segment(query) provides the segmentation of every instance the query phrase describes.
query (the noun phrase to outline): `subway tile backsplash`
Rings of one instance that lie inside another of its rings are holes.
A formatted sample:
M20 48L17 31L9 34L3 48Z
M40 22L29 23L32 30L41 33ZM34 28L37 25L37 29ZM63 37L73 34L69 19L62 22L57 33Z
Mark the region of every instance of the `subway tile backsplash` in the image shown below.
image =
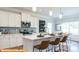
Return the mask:
M34 33L36 32L36 28L27 28L15 27L0 27L0 32L4 33L2 34L14 33L20 33L20 31L22 31L27 30L25 31Z

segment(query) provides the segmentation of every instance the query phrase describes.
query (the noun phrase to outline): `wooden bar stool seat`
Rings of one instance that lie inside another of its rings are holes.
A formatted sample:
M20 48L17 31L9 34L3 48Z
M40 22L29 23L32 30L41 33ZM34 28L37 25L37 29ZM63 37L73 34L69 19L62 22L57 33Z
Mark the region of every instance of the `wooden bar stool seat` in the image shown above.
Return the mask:
M33 52L35 47L37 49L38 49L41 53L43 49L46 49L47 49L49 45L49 41L42 41L41 44L37 45L36 44L33 48ZM48 50L46 50L46 51L47 51Z
M60 44L60 38L56 38L55 41L51 41L50 43L52 46L52 51L54 47L54 53L56 50L56 46L59 45L59 46L59 50L60 48L59 42Z

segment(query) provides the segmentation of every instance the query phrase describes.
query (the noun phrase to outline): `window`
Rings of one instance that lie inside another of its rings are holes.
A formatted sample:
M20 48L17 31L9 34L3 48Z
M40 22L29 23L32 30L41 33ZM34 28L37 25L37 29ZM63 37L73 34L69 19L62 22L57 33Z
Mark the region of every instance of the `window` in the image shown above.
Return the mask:
M61 31L61 25L57 24L56 24L56 29L55 27L56 31Z
M61 31L63 32L67 32L73 34L79 34L79 22L68 22L60 24L61 26Z

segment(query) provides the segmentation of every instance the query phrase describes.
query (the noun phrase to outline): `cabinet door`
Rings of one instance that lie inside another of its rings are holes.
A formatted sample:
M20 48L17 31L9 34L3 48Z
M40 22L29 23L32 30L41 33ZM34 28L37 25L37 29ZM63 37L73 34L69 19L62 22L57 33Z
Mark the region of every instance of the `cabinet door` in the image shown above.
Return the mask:
M33 17L30 17L29 19L31 23L31 27L34 27L34 21L35 23L37 22L33 20Z
M9 35L5 35L3 40L3 44L4 48L9 48L10 46L10 40Z
M37 34L39 31L39 19L38 19L34 17L32 17L31 22L31 27L35 27L36 29Z
M17 37L17 44L18 46L23 45L23 41L22 36L23 35L19 34L15 37Z
M27 22L29 22L30 16L29 14L23 13L22 14L22 21Z
M15 20L16 18L14 13L9 13L9 27L15 27Z
M10 47L16 47L17 45L16 37L13 33L11 36L10 34Z
M7 12L1 11L0 12L0 26L4 27L8 26L8 16L9 16Z
M0 49L3 49L3 38L4 40L3 36L0 36Z
M8 47L10 47L9 42L9 36L5 35L4 35L0 37L0 49L10 48Z
M21 15L19 14L13 13L9 13L9 26L12 27L21 27Z
M15 19L16 17L15 22L15 26L17 27L21 27L21 15L19 14L15 14Z

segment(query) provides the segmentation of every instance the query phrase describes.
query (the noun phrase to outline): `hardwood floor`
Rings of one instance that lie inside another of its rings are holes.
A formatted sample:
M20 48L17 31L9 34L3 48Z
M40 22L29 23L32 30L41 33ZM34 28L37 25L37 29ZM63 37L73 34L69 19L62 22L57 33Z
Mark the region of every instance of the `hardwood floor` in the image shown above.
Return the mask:
M8 48L0 50L0 52L27 52L23 50L23 45L15 47L11 48Z
M23 45L20 46L9 48L6 49L23 49Z

